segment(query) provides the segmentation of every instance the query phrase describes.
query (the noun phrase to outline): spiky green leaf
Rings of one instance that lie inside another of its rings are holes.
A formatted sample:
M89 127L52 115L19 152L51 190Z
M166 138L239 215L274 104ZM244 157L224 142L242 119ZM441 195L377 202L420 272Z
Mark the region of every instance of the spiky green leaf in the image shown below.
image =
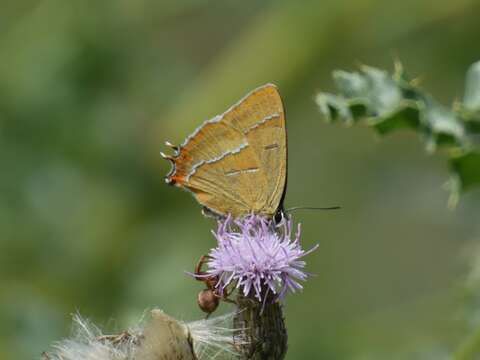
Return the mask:
M465 95L462 103L457 103L450 107L446 107L435 100L432 96L416 86L414 81L409 80L400 64L396 64L395 72L392 76L386 71L363 65L358 72L333 71L333 79L339 94L319 93L316 100L322 114L330 121L339 121L350 125L363 120L381 135L385 135L400 129L408 129L418 132L425 141L427 150L432 152L441 147L450 149L448 153L452 176L452 198L457 198L458 193L480 186L480 61L470 67L467 74Z

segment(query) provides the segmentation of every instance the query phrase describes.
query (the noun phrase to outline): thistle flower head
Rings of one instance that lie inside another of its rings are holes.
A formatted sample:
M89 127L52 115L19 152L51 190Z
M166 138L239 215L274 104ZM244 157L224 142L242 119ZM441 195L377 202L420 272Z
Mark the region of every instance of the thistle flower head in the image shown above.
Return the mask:
M315 250L317 246L307 251L302 250L299 241L301 232L299 224L295 235L292 240L292 219L284 218L278 225L274 225L272 221L257 215L250 215L244 218L233 220L231 216L219 221L217 232L213 232L218 242L218 246L210 251L207 274L218 277L217 287L222 292L229 284L234 284L246 297L252 294L260 301L265 300L270 291L281 300L288 291L293 293L303 288L299 281L305 281L309 274L303 271L306 264L301 258Z

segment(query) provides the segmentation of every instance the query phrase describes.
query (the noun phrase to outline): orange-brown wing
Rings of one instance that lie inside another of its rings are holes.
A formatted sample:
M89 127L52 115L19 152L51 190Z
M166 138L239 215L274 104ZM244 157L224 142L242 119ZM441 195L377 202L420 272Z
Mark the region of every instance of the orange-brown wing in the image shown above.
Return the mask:
M178 150L176 156L171 159L174 167L165 180L169 183L190 190L199 202L213 212L220 215L231 214L236 217L248 214L252 212L269 216L274 216L281 204L286 183L287 167L287 146L284 109L276 86L268 84L254 90L224 113L207 121L185 140Z

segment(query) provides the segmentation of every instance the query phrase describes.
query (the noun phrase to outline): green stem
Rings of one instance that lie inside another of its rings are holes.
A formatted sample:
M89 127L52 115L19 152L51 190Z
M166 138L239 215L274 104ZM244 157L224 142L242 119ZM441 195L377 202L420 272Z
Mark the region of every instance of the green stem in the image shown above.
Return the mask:
M284 321L283 313L281 304L276 301L272 303L269 301L264 305L256 299L239 295L237 296L237 313L234 319L234 328L238 329L234 337L235 346L239 351L241 355L241 359L262 360L279 360L284 359L287 349L287 333Z

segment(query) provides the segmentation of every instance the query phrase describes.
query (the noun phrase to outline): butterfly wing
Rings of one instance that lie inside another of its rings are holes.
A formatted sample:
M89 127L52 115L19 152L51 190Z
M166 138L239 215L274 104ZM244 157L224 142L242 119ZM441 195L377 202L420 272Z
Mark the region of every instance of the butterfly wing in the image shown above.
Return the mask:
M172 160L174 166L167 178L167 182L191 191L199 203L215 213L221 215L231 214L236 217L252 213L273 216L281 205L286 185L287 167L287 145L284 108L276 86L268 84L254 90L224 113L206 122L185 140Z

